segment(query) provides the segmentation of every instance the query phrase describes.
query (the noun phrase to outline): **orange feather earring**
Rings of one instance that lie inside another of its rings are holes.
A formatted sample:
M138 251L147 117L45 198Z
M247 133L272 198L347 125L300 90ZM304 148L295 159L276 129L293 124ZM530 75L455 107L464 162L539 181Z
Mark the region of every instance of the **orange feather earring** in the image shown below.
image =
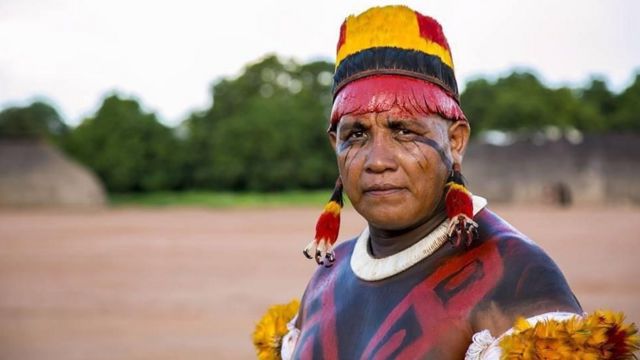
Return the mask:
M318 265L323 265L330 268L335 260L335 255L333 246L337 240L340 227L340 213L343 206L343 194L342 196L343 186L342 182L339 177L335 185L333 193L329 202L325 205L324 210L317 221L315 238L304 248L303 253L307 258L311 259L315 258Z
M478 235L478 224L473 219L473 204L472 195L466 187L461 172L461 165L454 162L451 174L447 181L445 201L447 216L449 220L448 235L450 241L456 247L463 243L468 247Z

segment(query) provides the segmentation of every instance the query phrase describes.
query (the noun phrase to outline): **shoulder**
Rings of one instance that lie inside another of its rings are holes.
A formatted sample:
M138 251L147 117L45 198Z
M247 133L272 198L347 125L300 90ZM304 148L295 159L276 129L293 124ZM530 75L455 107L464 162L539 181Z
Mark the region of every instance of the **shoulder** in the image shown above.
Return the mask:
M349 272L350 260L352 254L356 238L343 242L336 246L335 251L336 260L331 267L318 266L309 281L305 289L300 305L300 310L299 314L305 314L305 309L309 303L313 302L319 299L323 294L332 293L335 284L344 274ZM302 319L301 315L298 322ZM315 262L312 264L315 266Z
M348 269L351 256L355 243L356 238L340 243L335 249L336 260L331 267L318 266L306 286L301 300L296 322L295 327L301 330L303 322L308 318L310 313L314 313L318 311L318 307L322 302L322 298L327 296L333 294L336 283Z
M580 305L575 297L559 267L541 248L527 237L490 210L486 209L479 213L476 219L479 223L481 242L492 244L497 248L501 258L501 279L479 309L480 314L491 317L498 316L506 323L513 324L516 318L521 316L528 317L552 311L582 312Z
M312 284L319 279L326 278L326 277L336 275L347 267L349 266L351 255L353 251L355 244L356 238L350 240L342 242L337 245L334 250L336 259L332 266L328 267L322 266L318 266L316 270L312 276L308 286Z

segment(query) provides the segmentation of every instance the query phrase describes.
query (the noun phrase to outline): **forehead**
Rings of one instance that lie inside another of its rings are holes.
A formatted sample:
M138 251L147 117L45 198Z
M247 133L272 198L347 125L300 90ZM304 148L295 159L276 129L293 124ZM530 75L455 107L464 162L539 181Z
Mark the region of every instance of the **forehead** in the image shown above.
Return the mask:
M353 113L342 116L338 121L337 125L338 129L343 128L351 127L357 124L368 126L381 126L385 127L394 126L401 124L404 126L422 128L426 130L441 126L446 125L446 120L436 114L423 114L412 112L397 106L395 106L388 110L362 113Z
M337 123L342 121L346 115L364 115L372 113L379 113L393 110L403 117L416 119L422 115L426 116L436 114L453 121L462 120L466 121L465 117L455 100L448 96L441 88L429 82L404 76L386 75L375 75L356 80L348 84L337 93L333 103L330 121L330 130L335 130Z

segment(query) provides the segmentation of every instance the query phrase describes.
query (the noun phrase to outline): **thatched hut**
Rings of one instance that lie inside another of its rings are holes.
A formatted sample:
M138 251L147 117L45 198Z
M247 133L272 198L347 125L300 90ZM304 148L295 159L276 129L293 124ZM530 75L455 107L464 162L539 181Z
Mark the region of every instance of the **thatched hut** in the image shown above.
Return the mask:
M44 141L33 140L1 139L0 144L0 206L101 206L105 204L106 198L104 187L98 178L88 169L66 157L61 151Z

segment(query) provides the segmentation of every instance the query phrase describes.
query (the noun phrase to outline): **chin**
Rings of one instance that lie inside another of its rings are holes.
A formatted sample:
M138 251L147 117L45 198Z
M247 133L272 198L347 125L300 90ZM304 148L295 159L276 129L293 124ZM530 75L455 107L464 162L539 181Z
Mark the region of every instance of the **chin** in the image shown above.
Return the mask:
M369 225L381 230L396 231L404 230L413 227L412 222L396 221L391 222L386 219L387 221L378 222L374 221L368 221Z
M408 216L407 210L400 207L392 211L386 209L378 211L370 211L370 207L368 211L358 211L365 219L370 224L380 229L389 230L401 230L413 226L417 220L415 218Z

